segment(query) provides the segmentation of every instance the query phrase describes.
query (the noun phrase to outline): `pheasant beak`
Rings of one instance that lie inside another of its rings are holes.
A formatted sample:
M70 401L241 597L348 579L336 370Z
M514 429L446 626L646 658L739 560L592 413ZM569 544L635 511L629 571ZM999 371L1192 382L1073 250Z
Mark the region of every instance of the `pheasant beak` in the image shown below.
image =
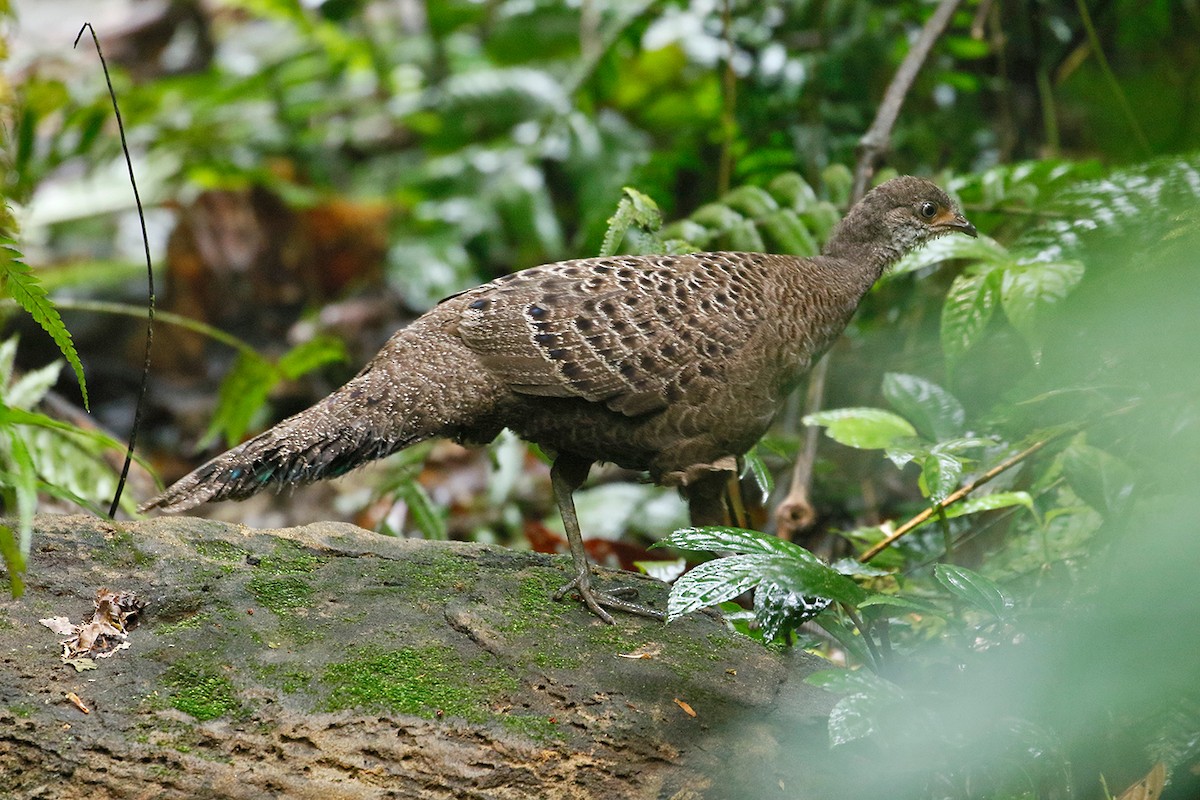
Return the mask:
M947 229L965 234L974 238L978 236L978 232L974 225L967 220L962 214L950 209L946 209L931 221L931 226L940 229Z

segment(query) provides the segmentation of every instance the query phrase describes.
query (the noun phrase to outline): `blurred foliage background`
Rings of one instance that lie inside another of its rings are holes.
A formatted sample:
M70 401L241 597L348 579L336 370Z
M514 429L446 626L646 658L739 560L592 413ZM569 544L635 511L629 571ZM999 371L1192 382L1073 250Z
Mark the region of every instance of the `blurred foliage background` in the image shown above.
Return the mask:
M105 82L94 51L70 44L83 21L95 24L112 72L144 202L162 316L141 451L167 481L218 450L309 404L353 374L392 331L448 294L532 264L609 252L730 248L813 254L847 204L857 145L901 59L935 6L928 2L689 0L145 0L0 0L0 115L4 137L0 234L8 327L0 424L0 497L22 520L0 538L13 590L29 545L32 509L106 505L132 417L141 363L145 289L142 243ZM905 261L872 292L832 355L820 423L827 430L814 471L815 524L795 539L854 575L860 590L809 622L791 595L751 575L757 614L732 614L749 634L817 649L859 669L823 679L845 697L832 721L829 797L1160 797L1152 767L1168 777L1164 798L1200 795L1200 685L1194 581L1198 426L1196 262L1200 233L1200 4L1192 0L965 0L908 92L881 174L928 174L949 188L984 235L979 241L942 241ZM337 482L210 510L226 518L271 526L339 516L392 535L486 539L553 552L562 544L541 459L507 435L484 452L427 444ZM683 562L656 562L644 547L685 523L677 497L604 469L578 499L593 558L677 575ZM754 455L745 483L753 526L768 531L804 435L799 395ZM57 362L62 348L21 310L24 268L61 310L86 376L92 416L82 416L79 380ZM865 565L847 566L904 521L1011 458L1014 464ZM821 753L740 776L727 796L759 796ZM148 471L135 469L131 491L141 500L154 490ZM1145 795L1121 793L1149 774Z

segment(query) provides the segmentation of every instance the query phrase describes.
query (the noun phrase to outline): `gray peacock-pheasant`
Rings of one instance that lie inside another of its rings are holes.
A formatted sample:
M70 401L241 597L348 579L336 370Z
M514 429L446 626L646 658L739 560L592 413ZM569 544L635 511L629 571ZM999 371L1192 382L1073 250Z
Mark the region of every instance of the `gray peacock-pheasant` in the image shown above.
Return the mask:
M178 512L208 501L245 498L267 488L327 479L431 437L448 437L464 443L488 443L505 427L554 454L552 484L570 545L576 575L555 596L575 591L596 615L611 623L607 608L660 617L657 612L593 587L572 498L595 461L648 472L653 481L679 487L687 498L693 524L720 523L722 489L740 457L764 434L791 389L844 328L865 294L891 263L935 237L952 232L977 234L941 189L925 179L901 176L872 189L836 226L821 256L808 258L752 253L703 253L669 256L628 256L567 261L520 271L446 299L396 334L357 376L322 401L197 468L141 508Z

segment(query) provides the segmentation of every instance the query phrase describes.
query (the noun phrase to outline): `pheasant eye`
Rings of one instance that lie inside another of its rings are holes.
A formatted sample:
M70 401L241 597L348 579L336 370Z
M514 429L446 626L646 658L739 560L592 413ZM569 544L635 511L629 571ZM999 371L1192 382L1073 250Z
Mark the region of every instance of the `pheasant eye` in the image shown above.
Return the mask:
M919 211L921 217L927 220L931 220L937 213L937 206L932 202L926 201L921 204Z

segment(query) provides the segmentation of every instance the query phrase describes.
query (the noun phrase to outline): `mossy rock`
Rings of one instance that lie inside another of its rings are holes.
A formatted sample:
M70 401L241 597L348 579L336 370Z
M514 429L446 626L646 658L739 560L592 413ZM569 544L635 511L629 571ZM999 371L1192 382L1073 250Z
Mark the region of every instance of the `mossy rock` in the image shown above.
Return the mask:
M0 790L16 796L114 798L152 795L167 798L298 796L452 798L762 797L786 780L788 797L819 796L819 758L805 770L781 755L799 732L824 746L822 725L833 699L802 680L824 662L801 653L776 653L730 631L717 618L699 614L667 625L628 615L607 627L574 602L549 597L568 577L570 560L482 545L394 539L335 522L270 532L186 517L116 524L90 517L39 517L25 597L0 605ZM125 649L80 673L59 660L59 638L37 620L62 615L78 623L101 586L135 592L149 602ZM636 585L642 603L663 606L667 588L646 577L600 570L600 586ZM91 710L87 715L63 698L71 691Z

